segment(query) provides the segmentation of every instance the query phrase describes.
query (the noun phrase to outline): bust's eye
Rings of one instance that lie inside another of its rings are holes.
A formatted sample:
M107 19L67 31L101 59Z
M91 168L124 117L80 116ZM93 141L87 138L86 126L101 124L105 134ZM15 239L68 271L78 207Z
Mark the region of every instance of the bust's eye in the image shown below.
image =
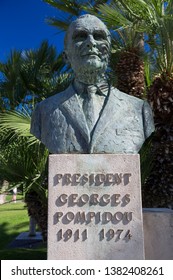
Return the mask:
M93 35L94 39L97 40L106 40L106 36L105 32L99 31L95 31Z
M73 40L77 41L81 41L86 40L88 35L87 34L85 31L77 31L79 32L75 32L73 36Z

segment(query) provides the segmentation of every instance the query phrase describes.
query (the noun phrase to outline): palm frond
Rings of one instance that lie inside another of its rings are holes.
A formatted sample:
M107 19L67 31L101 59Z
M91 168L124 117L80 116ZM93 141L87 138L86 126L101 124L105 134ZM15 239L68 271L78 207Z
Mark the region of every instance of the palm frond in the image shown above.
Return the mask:
M170 76L173 71L173 17L172 19L164 18L160 27L158 34L154 35L149 35L148 42L150 46L152 54L155 58L157 66L159 72L167 72Z
M4 134L4 137L13 139L19 137L25 137L27 142L28 142L32 145L39 141L30 133L30 126L31 118L29 114L27 112L23 113L18 112L14 111L7 111L4 113L0 113L0 134Z
M0 127L0 146L1 150L0 157L0 177L9 181L12 186L18 186L26 192L30 191L37 184L37 192L42 191L42 186L41 185L45 175L48 155L48 151L34 136L29 133L30 123L30 116L19 113L13 112L8 112L1 115L2 121Z
M58 12L57 17L48 17L46 20L46 22L50 25L59 29L62 31L66 31L68 27L72 20L73 20L78 16L80 15L82 8L81 4L82 5L85 1L81 1L75 0L76 1L68 0L70 1L52 0L42 0L46 3L52 6L58 10Z
M44 178L44 174L46 171L46 164L48 156L48 151L45 149L40 149L38 145L32 146L32 150L29 146L27 146L25 142L20 141L20 143L15 143L9 146L9 151L3 151L0 156L0 173L3 178L7 180L10 184L10 188L14 186L14 185L18 187L24 191L24 193L31 191L32 187L37 193L43 190L41 184ZM36 191L35 186L37 186Z
M33 108L35 101L39 101L46 97L51 95L51 92L60 91L62 86L58 91L58 84L53 83L56 74L57 77L63 73L65 68L65 64L62 58L62 54L57 55L56 48L53 46L49 45L47 41L43 41L38 49L19 52L13 51L11 54L9 59L5 63L1 63L0 68L1 75L2 77L0 83L0 107L1 111L6 109L15 110L17 105L18 106L21 104L25 105L27 96L32 96L32 105L30 109ZM46 85L52 81L51 87L49 89Z
M70 0L66 1L56 0L44 0L42 1L52 6L61 11L64 11L65 12L73 15L76 16L78 15L78 10L79 12L80 7L78 3L80 1L74 1Z
M62 19L51 18L47 18L46 21L48 24L54 27L58 28L63 31L66 31L67 30L69 25L71 21L71 19L67 18L68 19L64 19L60 20Z
M113 29L111 30L116 30L117 28L122 27L127 28L125 27L129 26L127 27L132 26L133 22L131 21L129 17L125 16L115 4L110 5L106 4L105 4L98 6L98 10L100 14L98 16L107 24L108 28Z

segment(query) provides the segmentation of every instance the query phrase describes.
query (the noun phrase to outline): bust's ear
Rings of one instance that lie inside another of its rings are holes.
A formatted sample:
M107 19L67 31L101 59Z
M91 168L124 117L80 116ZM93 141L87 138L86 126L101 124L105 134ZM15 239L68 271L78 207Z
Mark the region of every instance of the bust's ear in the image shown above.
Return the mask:
M70 64L66 51L64 50L62 54L63 60L66 64Z

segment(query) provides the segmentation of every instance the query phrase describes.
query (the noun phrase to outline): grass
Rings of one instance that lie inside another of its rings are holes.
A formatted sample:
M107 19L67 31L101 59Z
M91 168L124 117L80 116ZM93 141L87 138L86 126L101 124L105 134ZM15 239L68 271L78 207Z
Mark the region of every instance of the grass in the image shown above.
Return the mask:
M0 250L0 259L3 260L45 260L47 259L46 246L46 245L43 246L39 248L31 249L21 249L23 248L11 249L12 250L8 249Z
M11 194L7 194L6 198L6 202L8 202L12 201L12 199L13 195ZM23 199L23 195L19 194L17 194L17 200L22 200Z
M8 248L9 243L13 241L21 232L28 232L29 230L29 219L26 208L24 202L20 201L16 202L18 203L8 203L1 205L0 206L0 259L3 260L39 260L46 259L46 246L43 244L40 248L28 249L16 248L14 249ZM6 200L10 200L10 198Z

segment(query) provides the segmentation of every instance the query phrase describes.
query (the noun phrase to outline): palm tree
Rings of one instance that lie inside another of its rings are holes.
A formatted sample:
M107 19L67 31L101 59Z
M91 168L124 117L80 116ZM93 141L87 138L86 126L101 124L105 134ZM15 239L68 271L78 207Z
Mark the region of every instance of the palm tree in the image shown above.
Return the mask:
M111 5L101 5L98 9L102 17L114 31L117 31L116 26L121 28L121 32L125 30L125 32L132 28L139 34L144 33L143 40L148 44L152 66L152 70L157 70L157 75L153 72L151 85L147 88L147 97L153 109L156 128L155 136L153 139L153 149L152 153L153 161L153 168L150 176L143 187L143 205L146 207L173 207L173 184L172 186L173 179L172 174L173 150L172 138L173 132L173 75L173 19L172 15L173 5L173 1L153 0L148 0L144 1L138 0L116 0L111 1ZM120 73L125 73L129 69L128 56L121 54L122 56L118 70ZM139 69L143 69L139 64ZM130 72L126 75L130 77ZM129 57L131 62L133 59ZM139 77L139 81L141 81L140 76ZM121 68L124 70L121 72Z
M159 1L151 0L142 1L140 0L113 0L111 5L104 4L99 6L98 10L101 14L100 16L108 25L112 29L120 34L120 41L124 38L124 42L128 47L127 39L132 38L139 44L140 34L144 32L143 40L149 44L151 54L155 64L159 71L159 80L157 75L156 77L157 88L160 87L159 81L164 79L164 83L169 87L168 83L165 83L166 79L172 78L172 66L173 62L172 45L172 29L173 19L172 14L173 4L171 0L169 1L157 0ZM155 114L162 115L163 119L168 118L165 116L171 114L172 103L171 96L166 94L160 94L155 97L156 92L149 94L149 100L151 100ZM118 37L117 46L119 50L120 43ZM125 33L132 32L129 36ZM168 100L165 105L164 100ZM135 40L136 36L138 40ZM160 103L158 100L159 97ZM132 39L130 41L131 44Z
M27 114L16 112L11 111L0 114L0 134L4 136L1 140L0 168L0 172L2 179L6 179L10 184L9 186L9 190L15 186L23 192L28 209L29 215L35 217L36 220L42 231L44 238L46 235L46 231L47 201L47 185L45 185L45 179L47 176L47 162L48 152L46 148L29 132L30 128L30 116L26 113ZM44 213L44 223L38 215L43 216ZM29 198L32 196L33 201Z
M27 51L21 53L14 51L6 63L1 63L0 68L3 77L0 83L1 102L0 125L0 146L1 150L0 159L0 175L1 179L7 179L12 189L14 185L23 190L28 210L29 215L34 217L41 228L44 239L46 239L47 229L47 165L48 151L34 136L30 134L30 130L31 112L37 102L51 95L60 91L69 83L68 76L63 69L63 64L61 56L57 56L55 48L51 46L48 46L47 42L43 42L38 50L32 51ZM9 102L4 102L5 99Z
M110 64L112 71L113 79L113 83L115 87L122 91L126 93L143 99L145 94L144 61L143 39L141 34L138 33L130 27L129 28L117 30L113 35L112 53L111 54Z
M173 5L172 1L163 1L162 5L162 9L160 9L160 27L157 34L155 36L149 37L149 41L153 55L155 59L155 69L156 69L152 84L148 89L148 99L153 109L156 129L156 135L155 133L153 152L154 164L152 172L144 186L143 191L145 198L145 205L149 207L166 207L173 208L173 176L172 172L173 162L173 93L173 20L172 13ZM148 200L149 196L151 200Z
M76 0L72 1L50 0L42 0L56 9L58 10L58 14L56 18L47 18L47 23L51 25L52 26L57 27L61 30L63 31L67 30L68 27L71 21L75 18L80 15L82 9L81 8L81 2L88 2L86 1L80 1ZM62 13L59 12L62 11Z
M91 9L93 14L93 9L97 9L97 7L101 4L103 4L112 1L104 0L55 0L44 0L42 1L46 3L58 10L57 16L53 18L49 18L47 19L47 23L57 28L62 31L66 31L70 23L79 16L85 12L89 12L91 7Z
M57 56L55 47L49 46L47 41L43 41L40 46L37 50L30 50L21 52L17 51L12 51L6 63L0 63L0 71L3 78L0 83L0 98L1 110L8 109L14 110L18 106L22 104L27 104L26 108L33 106L35 101L39 101L50 95L54 94L64 88L63 84L67 75L63 72L64 64L61 55Z

